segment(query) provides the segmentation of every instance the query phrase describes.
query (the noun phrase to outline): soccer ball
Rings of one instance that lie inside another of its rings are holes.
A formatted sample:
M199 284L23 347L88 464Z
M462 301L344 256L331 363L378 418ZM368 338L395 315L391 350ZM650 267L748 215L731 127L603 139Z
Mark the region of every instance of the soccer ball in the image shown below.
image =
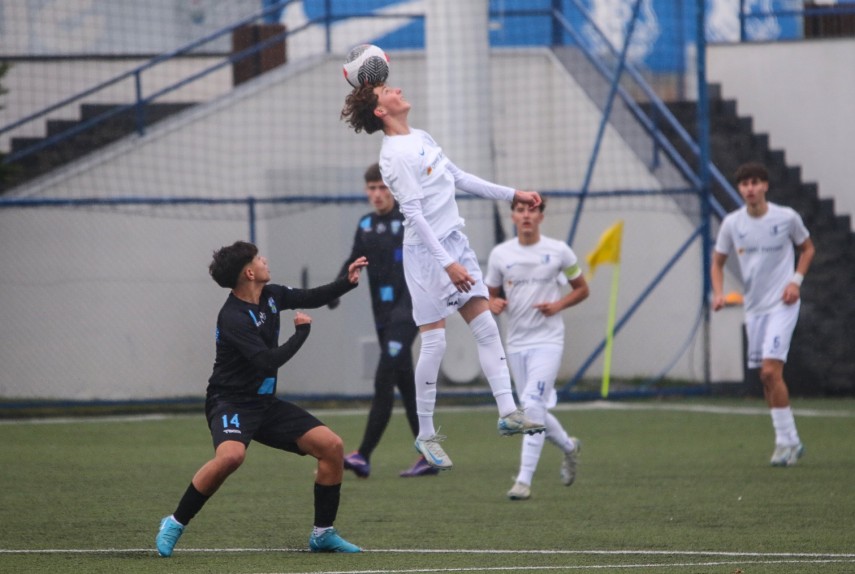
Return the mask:
M354 88L369 84L375 85L385 82L389 73L389 58L382 49L375 45L369 44L361 44L351 49L346 58L343 68L344 77Z

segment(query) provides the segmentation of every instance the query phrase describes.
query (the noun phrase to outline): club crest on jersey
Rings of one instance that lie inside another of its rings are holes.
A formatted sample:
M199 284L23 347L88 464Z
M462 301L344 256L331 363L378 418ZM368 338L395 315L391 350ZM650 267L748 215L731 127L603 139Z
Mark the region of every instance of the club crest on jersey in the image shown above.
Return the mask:
M273 297L271 295L268 300L268 305L272 313L278 313L277 308ZM264 320L263 313L262 314L262 321Z
M403 347L402 343L398 341L389 341L388 344L387 350L390 357L395 357L399 354Z
M399 234L401 227L401 222L397 220L392 220L391 222L391 226L392 234L396 235Z

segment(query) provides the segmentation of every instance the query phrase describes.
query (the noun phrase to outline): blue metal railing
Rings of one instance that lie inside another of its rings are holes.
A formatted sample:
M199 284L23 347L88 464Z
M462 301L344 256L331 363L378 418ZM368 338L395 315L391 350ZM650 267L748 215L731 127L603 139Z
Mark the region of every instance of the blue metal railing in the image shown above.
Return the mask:
M20 150L7 154L3 159L4 164L13 163L86 131L110 119L130 110L136 110L136 131L140 136L145 134L145 114L146 106L162 96L177 90L224 67L241 61L276 43L284 41L286 36L297 31L287 31L269 38L245 50L229 55L221 61L155 92L147 97L143 97L143 75L159 65L179 57L188 55L199 48L242 27L264 18L267 14L284 7L295 0L282 0L253 15L201 37L176 49L157 56L143 64L36 112L0 128L0 136L23 126L39 120L60 109L88 98L122 82L132 79L134 83L135 99L133 103L118 105L108 110L59 133L50 136Z
M259 21L268 21L271 15L280 13L291 4L300 0L279 0L266 3L263 9L230 25L223 27L173 50L157 56L145 63L24 117L0 128L0 135L7 134L23 126L44 120L48 115L65 107L79 102L125 81L134 81L135 102L115 106L104 112L77 124L61 132L40 140L31 145L3 156L2 163L8 164L16 162L87 131L108 120L131 110L135 110L135 132L144 136L146 123L146 107L154 101L201 79L225 67L238 63L315 25L323 25L325 32L325 53L331 52L332 27L336 22L367 14L346 12L333 13L331 1L327 0L324 14L308 20L300 26L269 37L243 50L226 55L223 59L144 97L143 78L145 73L164 63L192 53L202 47L232 33L236 30ZM424 19L424 14L397 13L393 15L371 15L376 18L401 19Z

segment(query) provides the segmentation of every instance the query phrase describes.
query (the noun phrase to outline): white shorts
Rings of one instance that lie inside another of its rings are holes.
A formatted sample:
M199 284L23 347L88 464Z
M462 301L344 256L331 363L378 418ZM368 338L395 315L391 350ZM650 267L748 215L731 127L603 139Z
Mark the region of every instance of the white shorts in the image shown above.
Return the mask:
M797 323L800 306L800 301L790 305L783 305L766 314L751 316L746 317L747 351L747 366L752 370L760 367L763 359L773 359L786 362L793 332Z
M403 263L406 282L412 299L414 322L419 326L435 322L447 317L455 312L473 297L488 297L488 291L483 281L482 273L475 253L470 247L467 237L459 231L454 231L440 242L443 247L455 261L463 265L476 282L468 293L459 293L445 270L436 260L424 245L403 245Z
M531 401L542 401L549 410L557 405L557 394L554 389L555 381L557 377L563 352L563 347L558 345L547 345L540 347L526 349L516 352L507 354L507 360L521 405L525 408Z

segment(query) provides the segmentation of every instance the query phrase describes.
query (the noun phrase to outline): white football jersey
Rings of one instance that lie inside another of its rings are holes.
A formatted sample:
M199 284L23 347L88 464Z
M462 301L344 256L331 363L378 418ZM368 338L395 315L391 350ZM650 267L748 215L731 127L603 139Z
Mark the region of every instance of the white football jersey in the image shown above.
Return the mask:
M453 176L447 169L448 160L440 147L426 131L411 128L410 133L405 135L384 136L379 161L382 177L399 204L416 199L422 200L422 212L428 224L439 240L464 226L464 219L460 216L455 199L456 188ZM403 243L411 245L422 244L421 239L409 223L404 221L405 233Z
M562 298L569 280L565 270L575 267L569 279L574 279L581 275L577 256L565 242L542 236L535 245L522 246L516 238L495 246L490 255L484 281L490 287L503 287L508 303L504 312L507 317L507 327L506 344L508 353L545 345L564 345L564 324L561 313L548 317L532 306L538 303L552 302Z
M764 314L783 304L782 297L787 284L792 280L795 267L795 254L794 245L800 245L809 238L809 233L798 213L788 207L778 205L770 202L766 213L760 217L753 217L749 215L745 206L728 214L722 221L714 251L727 255L736 254L745 288L744 305L746 315Z

